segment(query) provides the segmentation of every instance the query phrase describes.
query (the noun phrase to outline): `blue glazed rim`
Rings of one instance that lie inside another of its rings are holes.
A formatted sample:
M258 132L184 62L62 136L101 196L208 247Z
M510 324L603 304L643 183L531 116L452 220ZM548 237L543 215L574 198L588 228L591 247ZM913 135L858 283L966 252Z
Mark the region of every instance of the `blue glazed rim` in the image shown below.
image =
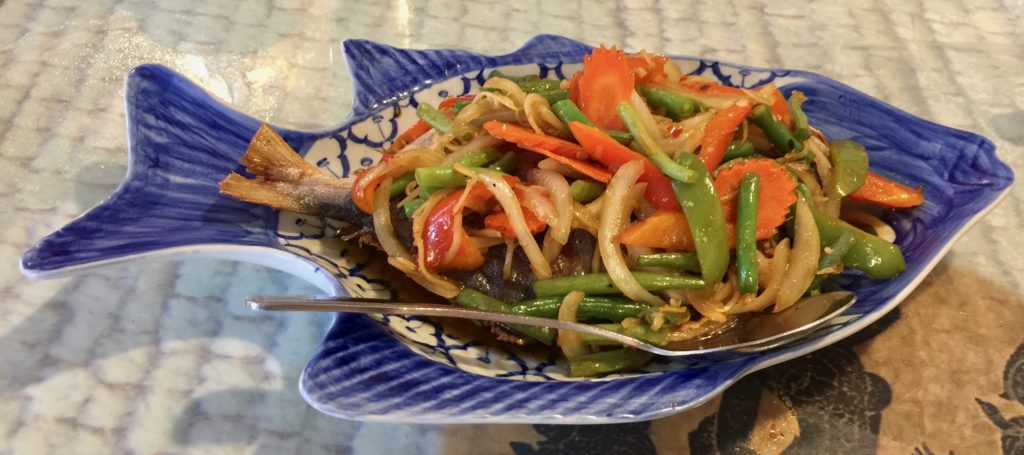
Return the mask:
M996 157L994 145L984 137L927 122L823 76L798 70L766 69L679 56L697 65L694 71L732 85L751 86L777 79L784 92L801 89L811 98L804 107L828 137L859 139L872 151L872 167L884 174L919 176L930 202L918 210L889 215L908 258L908 272L889 282L871 282L858 275L844 276L845 285L857 290L860 300L845 316L844 324L800 343L730 361L695 364L681 370L607 380L531 382L478 376L425 358L397 341L380 325L363 316L340 315L303 372L299 391L311 405L330 415L351 419L432 422L509 422L604 423L656 418L697 406L751 372L824 347L876 321L909 294L960 236L1003 198L1013 179L1011 170ZM134 260L200 254L255 262L299 274L331 293L345 294L336 277L365 280L360 265L327 269L320 263L283 248L276 237L278 218L275 211L218 196L215 182L238 167L237 161L260 122L224 105L177 73L158 65L143 65L132 72L126 84L130 169L122 186L106 201L43 240L24 255L20 268L31 277L53 277ZM458 50L402 50L363 40L349 40L342 45L354 80L353 112L340 126L317 132L279 130L292 146L306 154L319 138L344 135L342 144L369 140L354 133L355 125L392 106L414 103L415 94L434 83L458 76L482 78L486 68L530 63L560 76L562 63L579 62L591 47L562 37L541 34L510 55L486 56ZM344 175L354 167L344 148L339 155ZM819 120L858 114L839 123Z

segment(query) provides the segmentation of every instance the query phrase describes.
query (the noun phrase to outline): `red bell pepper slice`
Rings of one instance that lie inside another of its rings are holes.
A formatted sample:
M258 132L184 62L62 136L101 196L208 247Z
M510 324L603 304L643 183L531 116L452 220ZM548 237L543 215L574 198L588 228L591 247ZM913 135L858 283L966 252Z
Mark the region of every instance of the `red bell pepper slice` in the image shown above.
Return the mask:
M869 171L868 171L864 185L847 197L851 199L874 204L889 208L906 208L921 205L925 200L922 189L913 189Z
M714 171L724 157L727 148L737 130L749 113L753 105L748 99L742 99L717 113L708 124L701 142L700 152L698 157L705 165L709 171Z

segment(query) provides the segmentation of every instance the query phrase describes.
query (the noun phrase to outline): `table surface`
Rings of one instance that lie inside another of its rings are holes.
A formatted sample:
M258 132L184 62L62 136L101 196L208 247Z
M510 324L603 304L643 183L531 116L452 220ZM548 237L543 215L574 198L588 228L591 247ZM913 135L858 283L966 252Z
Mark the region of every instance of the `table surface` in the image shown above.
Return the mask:
M489 53L509 52L537 33L559 33L587 42L714 58L760 66L802 68L833 77L918 116L987 136L1018 174L1024 167L1024 4L1021 0L948 2L896 1L754 3L712 0L686 4L637 0L595 3L576 0L500 2L261 0L246 1L0 0L0 254L7 265L0 270L0 448L12 453L211 452L284 453L741 453L815 453L827 451L902 453L1023 453L1024 441L1024 277L1022 188L1013 188L1004 203L970 231L906 301L883 320L840 344L747 377L716 399L687 413L649 422L604 426L491 425L415 425L351 422L323 416L303 402L296 389L298 375L325 330L329 317L309 314L254 314L242 308L247 294L313 293L315 289L293 278L259 266L208 260L145 264L50 281L27 282L13 265L21 251L111 194L126 170L122 77L135 65L154 61L176 69L248 114L285 126L320 129L345 117L352 95L339 43L355 36L410 48L459 47Z

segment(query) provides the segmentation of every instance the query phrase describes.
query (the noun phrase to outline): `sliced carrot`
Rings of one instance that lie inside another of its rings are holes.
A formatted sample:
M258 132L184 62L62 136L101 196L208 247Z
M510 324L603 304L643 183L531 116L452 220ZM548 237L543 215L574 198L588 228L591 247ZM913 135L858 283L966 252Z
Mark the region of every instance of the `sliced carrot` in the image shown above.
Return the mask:
M484 222L486 228L499 231L504 238L509 239L517 239L517 236L506 213L504 212L496 212L490 214L485 217ZM531 234L536 234L542 231L547 224L539 218L530 210L523 208L524 219Z
M532 130L519 125L492 120L483 124L484 129L493 136L515 144L521 148L533 151L542 150L570 158L578 160L587 158L587 153L580 145L557 138L536 133Z
M701 142L700 152L698 156L709 170L714 171L723 158L727 148L737 130L752 108L752 104L749 100L743 99L718 112L708 124Z
M619 103L630 99L634 89L634 75L623 52L615 48L607 49L602 46L593 50L591 54L584 58L583 67L578 81L579 91L577 104L582 112L598 127L604 129L621 130L625 129L616 109Z
M647 183L644 197L660 210L672 210L677 212L681 210L670 181L650 160L617 142L605 133L598 129L578 122L570 122L570 128L576 138L592 159L600 163L613 172L626 163L638 160L643 162L644 170L638 180Z
M471 101L476 97L475 93L474 95L467 95L449 98L445 99L438 105L438 109L442 111L453 109L456 103L462 101Z
M677 251L691 251L695 249L694 243L686 217L681 211L660 211L639 222L629 226L614 237L615 241L628 245L667 249Z
M770 108L777 120L778 120L791 129L793 126L793 119L786 99L774 83L770 83L758 89L761 93L765 93L772 97L774 101L770 104Z
M736 218L736 195L744 173L756 173L760 178L760 189L758 197L757 238L763 239L771 236L784 221L789 212L789 207L796 202L796 181L783 167L770 158L754 158L743 160L735 160L718 170L714 183L715 189L722 203L727 222L734 223Z
M627 61L636 79L636 83L643 83L647 84L664 82L667 78L664 68L667 61L665 56L654 54L647 54L643 55L633 55L627 56Z
M864 185L849 195L850 199L871 203L890 208L903 208L912 207L922 204L925 200L922 189L913 189L869 171L868 172Z
M529 150L538 153L564 165L568 166L586 176L603 183L607 183L611 180L612 174L602 168L591 163L562 156L543 149L527 149Z
M699 80L685 77L677 83L681 87L688 89L697 93L697 94L715 97L744 97L748 96L742 89L704 80Z

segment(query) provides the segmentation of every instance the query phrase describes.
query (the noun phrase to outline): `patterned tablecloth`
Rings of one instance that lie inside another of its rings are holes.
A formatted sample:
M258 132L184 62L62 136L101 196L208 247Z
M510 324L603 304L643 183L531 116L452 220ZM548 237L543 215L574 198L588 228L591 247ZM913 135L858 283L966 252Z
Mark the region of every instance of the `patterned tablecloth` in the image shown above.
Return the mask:
M44 282L26 282L14 265L22 250L109 195L123 176L126 160L122 79L134 65L153 61L177 69L248 114L297 129L325 127L345 117L352 94L338 43L356 36L404 47L461 47L489 53L507 53L537 33L558 33L588 42L710 57L762 66L803 68L833 77L921 117L988 136L1018 174L1024 165L1024 4L1019 0L920 1L782 2L703 1L686 4L638 0L610 2L477 0L472 2L272 0L244 1L0 0L0 253L6 265L0 268L0 444L7 453L215 452L282 453L865 453L1024 453L1024 192L1015 187L1002 205L965 236L911 297L884 319L842 343L745 378L716 399L692 411L660 420L611 426L483 425L443 426L348 422L323 416L305 404L295 389L298 374L326 328L329 317L307 314L255 314L242 308L242 297L256 293L313 293L313 287L258 266L206 260L148 264Z

